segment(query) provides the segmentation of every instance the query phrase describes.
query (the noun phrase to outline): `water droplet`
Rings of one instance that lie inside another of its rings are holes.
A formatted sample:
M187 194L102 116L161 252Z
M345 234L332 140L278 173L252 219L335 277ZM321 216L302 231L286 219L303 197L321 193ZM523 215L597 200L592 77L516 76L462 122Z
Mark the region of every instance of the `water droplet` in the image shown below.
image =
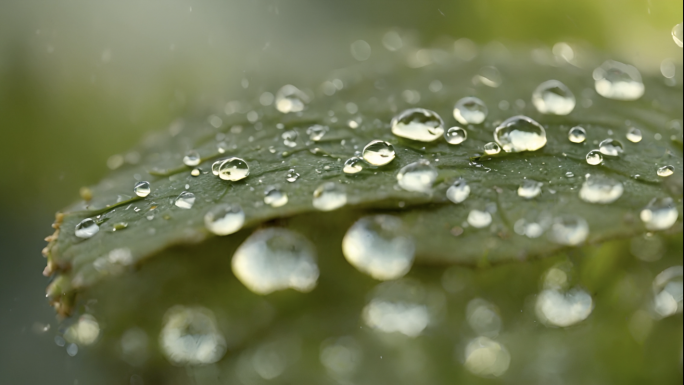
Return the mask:
M582 289L575 288L566 292L556 289L548 289L544 290L538 295L535 308L537 316L541 322L548 326L563 327L569 327L585 320L593 312L593 301L591 295Z
M218 176L220 167L227 159L221 159L212 163L211 170L213 175Z
M199 154L196 150L192 150L187 152L183 159L183 163L187 166L191 167L196 166L200 163L201 159Z
M307 135L309 135L310 140L316 142L320 141L325 135L329 130L329 126L317 125L313 125L307 129Z
M523 218L522 218L515 222L514 226L514 230L516 234L523 235L529 238L534 239L539 238L543 234L546 229L545 223L529 222Z
M468 124L480 124L485 120L488 114L488 110L483 101L475 97L465 97L459 100L458 100L453 110L453 116L458 122L465 125Z
M283 228L270 228L256 231L238 248L233 257L232 268L237 278L249 289L255 293L265 295L277 291L291 288L301 292L309 292L315 288L319 275L319 271L316 261L316 253L312 244L300 234Z
M473 83L478 84L483 84L489 87L496 88L500 86L502 82L501 72L495 67L491 66L487 66L481 68L478 73L473 79Z
M466 316L469 324L474 331L479 335L489 337L497 337L502 327L502 320L496 307L487 301L479 298L475 298L469 302L466 309Z
M408 165L402 168L397 175L397 180L400 187L406 191L428 193L431 191L432 187L438 176L438 171L426 160L422 159L417 162Z
M492 221L492 217L490 213L486 211L482 211L474 209L469 212L467 219L468 224L476 228L484 228L489 226Z
M498 143L492 142L488 143L484 145L484 150L485 154L490 155L495 155L500 153L501 152L501 148Z
M134 186L134 193L139 197L146 197L150 194L151 190L150 183L146 181L140 181L142 182L137 182Z
M660 167L657 171L657 175L661 177L668 177L674 174L675 170L674 166L669 165L668 165Z
M547 142L546 133L543 127L531 118L524 116L515 116L506 120L497 127L494 134L494 138L504 151L509 152L535 151L540 149L545 146Z
M314 191L313 198L313 206L320 211L332 211L344 206L347 202L347 197L346 190L343 186L333 182L328 182L321 185Z
M447 190L446 195L448 199L452 202L457 204L461 203L467 199L471 192L471 188L463 178L458 178Z
M227 348L225 339L218 329L214 315L210 310L202 307L192 307L174 306L167 311L164 317L163 326L159 339L162 352L166 358L174 364L179 366L190 365L202 365L209 364L219 361L225 353Z
M467 131L460 127L451 127L446 131L444 135L445 139L449 144L456 145L463 143L467 138Z
M636 143L640 142L643 138L642 134L640 130L634 127L633 127L628 130L626 137L630 142Z
M357 341L351 337L343 337L338 339L331 339L324 341L321 346L319 359L328 372L333 377L340 377L344 378L353 375L357 370L359 366L363 361L363 356L361 348Z
M555 242L562 245L573 246L583 243L586 239L589 233L589 226L584 218L574 215L565 215L554 218L552 226L549 235L550 239Z
M486 378L500 377L506 373L510 365L511 358L510 354L503 345L486 337L478 337L469 342L465 351L465 364L466 369L475 375Z
M626 100L630 101L639 99L644 93L645 88L639 71L633 66L610 60L605 62L599 67L594 70L593 75L595 82L595 89L603 97L616 100Z
M569 140L573 143L581 143L585 142L586 138L586 131L583 127L575 126L569 130L568 137Z
M444 122L438 114L430 110L419 108L413 108L404 111L393 118L391 123L392 129L392 133L397 136L413 140L425 142L431 142L436 140L444 134Z
M614 202L622 196L624 189L622 183L604 176L598 176L588 175L580 190L579 197L586 202L600 204L609 204Z
M539 112L544 114L561 115L567 115L574 109L576 102L575 97L568 87L559 81L555 80L549 80L539 85L533 93L532 97L532 101L534 105Z
M683 307L683 298L684 286L683 282L684 270L682 266L674 266L665 270L656 276L653 283L654 298L653 309L659 317L664 318L677 314L682 313Z
M99 232L99 227L97 223L93 220L89 218L87 218L78 223L75 228L75 236L84 239L90 238Z
M543 183L534 181L535 180L525 179L522 184L517 190L518 196L522 197L526 199L531 199L536 197L540 195L542 191L541 187L542 187Z
M296 142L298 138L298 134L297 131L291 130L293 131L288 131L284 132L281 136L283 140L283 144L288 147L293 148L297 146Z
M376 166L383 166L389 163L395 159L396 154L393 146L389 143L384 141L378 140L372 140L369 144L365 146L362 153L363 159L371 165Z
M96 341L100 333L100 327L95 317L89 314L81 315L76 322L68 327L64 334L66 341L83 346L91 345Z
M378 280L388 280L400 278L408 273L413 263L415 248L413 240L404 228L403 223L399 218L387 215L377 215L370 217L366 217L359 220L348 230L343 240L342 249L347 261L359 270Z
M213 207L205 214L204 219L205 227L210 231L216 235L223 236L235 233L243 227L245 220L245 213L239 205L223 203Z
M343 172L346 174L355 174L360 172L363 171L363 161L361 158L357 157L353 157L344 162Z
M201 174L201 170L198 168L196 168L191 171L191 176L196 177L200 175Z
M176 198L174 204L178 207L184 209L191 209L195 202L196 198L194 194L190 192L184 191Z
M353 42L350 47L352 55L356 60L360 61L364 61L369 59L371 55L371 47L366 41L362 40L358 40Z
M655 198L640 212L640 217L646 228L653 231L666 230L673 226L676 222L679 216L679 212L673 202L672 198L667 197L665 198Z
M599 165L603 163L603 157L600 151L598 150L592 150L587 153L586 158L586 162L590 165Z
M275 102L276 109L282 113L299 112L304 110L305 106L309 101L309 97L303 92L293 85L285 85L276 93Z
M264 197L264 202L272 207L276 208L281 207L287 204L289 200L288 195L277 187L270 187L265 190Z
M219 179L235 182L243 179L247 177L250 173L249 167L247 163L242 159L238 158L229 158L220 164L218 172Z
M286 177L287 182L292 183L296 182L300 176L301 175L294 170L295 169L290 169L287 174Z
M682 48L684 43L683 40L683 27L682 23L678 23L680 24L675 25L672 30L672 36L675 43L681 48Z
M362 318L367 326L384 333L400 333L406 336L414 338L418 336L431 324L431 313L426 300L426 290L416 282L409 280L399 280L382 283L376 287L372 298L363 310Z
M609 156L614 156L612 157L618 156L623 153L624 147L622 143L616 139L608 138L599 143L599 148L600 152L604 155Z

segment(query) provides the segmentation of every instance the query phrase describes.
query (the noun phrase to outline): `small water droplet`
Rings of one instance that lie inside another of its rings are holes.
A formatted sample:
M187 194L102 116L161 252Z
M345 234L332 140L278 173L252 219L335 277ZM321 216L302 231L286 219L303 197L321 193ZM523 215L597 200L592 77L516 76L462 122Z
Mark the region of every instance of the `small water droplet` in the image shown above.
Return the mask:
M319 275L319 271L316 261L316 253L312 244L300 234L283 228L270 228L256 231L237 249L232 260L232 269L236 276L248 289L257 294L266 295L276 291L291 288L301 292L309 292L315 288Z
M540 195L542 191L541 186L542 188L542 183L530 179L526 179L519 187L517 191L518 196L522 197L526 199L531 199L536 197Z
M645 88L639 71L633 66L610 60L605 62L599 67L594 70L593 75L596 91L602 96L609 99L630 101L639 99L644 93Z
M603 157L600 151L598 150L592 150L587 153L586 158L586 162L590 165L599 165L603 163Z
M396 154L393 146L389 143L384 141L378 140L372 140L369 144L365 146L362 153L363 159L371 165L376 166L383 166L389 163L395 159Z
M487 66L481 68L478 73L473 79L473 84L483 84L489 87L495 88L499 87L502 83L502 79L500 71L495 67L491 66Z
M622 183L610 178L603 176L588 175L580 190L579 197L584 201L589 203L604 204L609 204L614 202L622 196L624 189Z
M191 209L195 202L196 198L194 194L190 192L184 191L176 198L174 204L178 207L184 209Z
M457 145L463 143L467 138L467 132L464 128L458 127L450 127L444 134L445 139L449 144L453 145Z
M614 157L618 156L623 153L624 147L622 143L615 139L609 138L600 142L599 147L600 152L604 155Z
M444 122L436 112L421 108L413 108L404 111L392 119L391 125L393 134L408 139L425 142L431 142L436 140L444 134Z
M559 81L555 80L549 80L539 85L533 93L532 97L532 101L534 105L539 112L544 114L561 115L567 115L574 109L576 102L575 97L568 87Z
M191 171L191 176L196 177L200 175L201 174L201 170L198 168L196 168Z
M569 140L573 143L581 143L585 142L586 138L586 131L583 127L575 126L569 130L568 137Z
M454 203L457 204L461 203L467 199L470 194L471 190L465 179L459 177L447 190L446 195L449 200Z
M99 227L97 223L93 220L89 218L87 218L78 223L75 228L75 236L84 239L90 238L99 232Z
M480 124L485 120L488 114L488 110L483 101L475 97L465 97L457 101L453 110L453 116L458 122L465 125L470 124Z
M475 375L486 378L495 378L503 376L509 369L511 358L510 354L504 346L497 342L486 337L481 336L470 341L466 347L465 352L465 360L464 365L468 371Z
M667 197L665 198L655 198L640 212L640 217L646 228L653 231L666 230L673 226L676 222L679 216L679 213L674 203L672 198Z
M492 142L488 143L484 145L484 150L485 154L490 155L495 155L500 153L501 152L501 148L498 143Z
M388 280L400 278L408 273L413 263L415 248L413 240L404 228L403 223L399 218L387 215L378 215L370 217L366 217L359 220L348 230L343 240L342 249L346 259L350 263L360 271L378 280Z
M229 158L220 164L218 172L218 175L220 179L233 182L241 180L249 176L250 172L248 164L244 160L240 158Z
M297 131L291 130L293 131L288 131L284 132L281 136L283 140L283 144L288 147L293 148L297 146L296 142L298 138L298 134Z
M326 134L329 130L329 126L317 125L319 124L311 126L307 129L307 136L308 134L310 140L316 142L320 141Z
M565 215L554 218L552 226L549 235L550 239L555 242L562 245L573 246L578 245L584 242L589 234L589 226L584 218L574 215Z
M192 150L187 152L183 159L183 163L187 166L191 167L196 166L200 163L201 159L199 154L196 150Z
M676 24L673 28L671 33L674 41L680 48L682 48L684 43L683 38L683 27L682 23Z
M292 183L296 182L300 176L301 175L294 170L295 169L290 169L287 174L286 177L287 182Z
M674 166L668 165L660 167L657 171L657 175L661 177L668 177L674 174L675 170Z
M150 183L146 181L143 181L135 183L134 188L134 193L139 197L146 197L150 194L151 190Z
M216 235L223 236L235 233L243 227L245 220L245 213L239 205L223 203L213 207L205 214L204 219L205 227L210 231Z
M673 266L661 272L654 280L653 285L654 298L653 299L653 309L660 318L664 318L682 313L683 308L684 276L684 270L682 266Z
M628 130L626 137L630 142L636 143L640 142L643 138L643 136L641 132L638 128L633 127Z
M285 85L276 93L275 100L275 105L277 110L282 113L299 112L304 110L305 106L309 101L308 95L292 85Z
M202 307L194 307L174 306L168 310L164 316L163 327L160 334L159 341L162 352L166 358L174 364L179 366L190 365L205 365L219 361L225 353L227 348L225 339L218 329L214 315L210 310Z
M506 120L497 127L494 134L495 139L505 152L511 152L534 151L538 150L545 146L547 142L546 133L543 127L531 118L524 116L515 116Z
M270 187L265 190L264 195L264 203L269 205L275 208L281 207L287 204L289 200L288 195L277 187Z
M346 190L343 186L333 182L327 182L318 187L314 192L313 197L313 206L320 211L332 211L344 206L347 202L347 197Z
M438 176L438 171L426 160L422 159L417 162L408 165L402 168L397 175L397 180L400 187L406 191L428 193L432 190L432 187Z
M468 224L476 228L484 228L489 226L492 221L492 217L490 213L486 211L482 211L474 209L469 212L467 219Z
M350 158L344 163L343 172L350 175L352 174L356 174L362 171L363 171L363 161L361 158L357 157L354 157Z

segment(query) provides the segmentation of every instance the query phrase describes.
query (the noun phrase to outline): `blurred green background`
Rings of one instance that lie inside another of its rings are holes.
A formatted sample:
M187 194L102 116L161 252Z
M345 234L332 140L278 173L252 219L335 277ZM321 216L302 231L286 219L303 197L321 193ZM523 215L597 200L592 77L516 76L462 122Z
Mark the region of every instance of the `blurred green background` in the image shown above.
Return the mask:
M242 81L256 78L278 85L321 78L334 69L355 64L348 46L355 40L367 40L374 53L382 51L382 35L393 28L413 37L417 45L437 44L444 39L468 38L480 44L497 41L507 44L551 47L560 41L593 46L646 71L657 72L663 59L682 63L682 51L670 38L671 27L682 21L682 2L653 0L581 0L577 1L541 0L396 1L380 0L315 1L311 0L154 1L146 0L108 2L83 0L15 1L0 2L0 131L3 165L0 193L0 384L76 384L97 368L82 355L70 357L53 342L57 322L43 295L48 280L40 275L45 263L40 254L55 212L78 198L78 188L98 181L107 171L107 159L114 154L123 154L147 132L166 127L174 119L200 107L221 106L247 92ZM47 324L53 329L42 332Z

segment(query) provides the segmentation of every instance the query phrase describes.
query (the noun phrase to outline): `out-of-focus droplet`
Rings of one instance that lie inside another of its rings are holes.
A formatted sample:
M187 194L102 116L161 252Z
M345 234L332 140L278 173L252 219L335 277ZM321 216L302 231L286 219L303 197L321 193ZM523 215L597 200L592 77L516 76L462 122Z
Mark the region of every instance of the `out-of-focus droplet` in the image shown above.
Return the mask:
M450 127L444 134L445 139L449 144L453 145L457 145L463 143L467 138L467 132L464 128L458 127Z
M151 190L150 183L146 181L141 181L134 184L134 193L139 197L146 197L150 194Z
M535 308L538 319L547 326L556 327L569 327L585 320L593 312L593 300L590 294L580 288L575 288L568 291L564 291L556 289L548 289L544 290L538 295Z
M418 337L432 322L431 306L428 302L429 298L425 289L416 281L401 279L402 280L385 282L377 286L370 301L363 310L362 318L367 326L382 333L399 333L412 338Z
M501 147L495 142L490 142L485 144L483 148L486 155L495 155L500 153L501 151Z
M576 215L567 214L554 218L553 223L550 228L549 237L553 242L563 245L570 246L575 246L583 243L589 234L589 225L585 219Z
M605 62L599 67L594 70L593 75L596 91L602 96L609 99L630 101L639 99L644 93L645 88L639 71L633 66L610 60Z
M432 166L429 161L422 159L402 168L397 175L398 186L407 191L414 192L428 193L432 191L432 187L436 180L438 175L437 169Z
M466 309L466 317L471 328L479 335L492 338L498 336L502 327L502 320L498 310L495 306L487 301L477 297L469 302Z
M309 101L308 95L293 85L285 85L276 93L275 100L275 105L277 110L282 113L298 112L303 111L306 105Z
M332 211L344 206L347 202L347 196L345 187L334 182L328 182L319 186L313 193L313 205L317 210L324 211Z
M573 94L567 86L561 82L556 80L549 80L539 85L532 94L532 101L537 110L541 113L555 115L568 115L574 109L576 102L575 96Z
M665 270L656 276L653 283L654 298L653 299L653 309L659 318L665 318L673 315L682 313L683 307L683 297L684 287L683 282L684 270L682 266L674 266Z
M649 233L642 236L633 238L630 242L630 252L638 259L645 262L654 262L660 260L666 252L666 245L662 238L650 233Z
M672 30L672 36L675 43L681 48L683 47L683 27L682 23L678 23L680 24L675 25Z
M444 122L436 112L421 108L413 108L404 111L392 119L391 125L393 134L408 139L424 142L433 142L443 135L444 131Z
M289 200L288 196L285 192L280 189L276 187L270 187L265 190L264 195L264 202L272 207L276 208L281 207L287 204Z
M510 365L511 358L510 354L503 345L486 337L477 337L468 343L465 352L465 360L464 364L467 370L473 374L484 378L501 377L507 372Z
M220 179L233 182L241 180L245 178L250 175L250 170L248 165L242 158L233 158L227 159L219 165L218 175Z
M676 222L679 216L679 213L672 198L667 197L665 198L655 198L640 212L640 217L645 226L648 230L655 231L666 230L672 227Z
M300 176L301 175L294 170L295 169L291 169L288 172L287 176L286 174L286 181L290 183L293 183L297 181Z
M600 150L592 150L587 153L586 158L586 162L590 165L599 165L603 163L603 156Z
M205 227L214 234L221 236L232 234L238 231L243 227L245 220L245 213L239 205L223 203L213 207L205 214L204 219Z
M674 174L675 170L674 166L669 165L668 165L660 167L657 171L657 175L661 177L668 177Z
M382 42L385 48L390 51L397 51L403 47L403 41L401 37L397 32L392 30L393 31L389 31L383 35Z
M476 228L484 228L489 226L492 222L492 218L491 214L487 211L482 211L474 209L469 212L467 219L468 224Z
M624 147L622 143L616 139L608 138L599 143L599 149L603 155L615 157L618 156L624 152Z
M64 338L70 343L74 343L81 346L85 346L93 344L97 339L100 333L100 327L95 317L89 314L85 314L80 316L77 321L68 327L64 334Z
M97 223L93 219L87 218L78 223L75 227L75 236L79 238L85 239L89 238L93 236L99 232L99 227Z
M624 189L622 183L610 178L603 176L588 175L580 190L579 197L584 201L589 203L604 204L609 204L614 202L622 196Z
M461 203L467 199L470 194L471 190L465 179L459 177L447 190L446 195L448 199L452 202L457 204Z
M497 127L494 134L495 139L505 152L511 152L534 151L538 150L545 146L547 142L546 133L543 127L531 118L524 116L515 116L506 120Z
M384 141L378 140L374 140L367 144L364 148L362 153L363 159L371 165L376 166L383 166L389 163L395 159L396 154L393 146L389 143Z
M227 159L221 159L212 163L211 170L213 175L218 176L220 167Z
M348 230L343 240L342 249L346 260L359 270L378 280L388 280L400 278L408 273L413 263L415 250L414 241L404 227L403 222L397 217L386 215L377 215L360 219Z
M350 47L352 55L356 60L360 61L364 61L369 59L371 55L372 50L370 45L366 41L362 40L358 40L353 42Z
M495 88L499 87L502 83L502 79L500 71L495 67L491 66L487 66L481 68L478 73L473 79L473 83L477 84L481 84L485 85L489 87Z
M183 163L187 166L192 167L196 166L200 163L201 159L201 158L198 152L194 150L192 150L187 152L183 159Z
M626 137L629 141L633 143L637 143L641 141L643 138L643 136L641 132L638 128L632 127L627 131Z
M193 206L195 202L196 198L194 194L190 192L185 191L181 193L180 193L178 197L176 198L174 202L175 206L176 206L183 209L191 209Z
M325 135L329 130L329 126L317 125L319 124L311 126L307 129L307 136L308 134L310 140L316 142L320 141Z
M518 196L522 197L526 199L531 199L536 197L540 195L542 191L541 187L544 185L540 182L529 179L525 179L519 187L517 191Z
M453 116L458 122L465 125L468 124L480 124L485 120L488 114L488 110L483 101L475 97L465 97L457 101L453 110Z
M288 147L293 148L297 146L297 140L299 135L298 135L297 131L291 130L292 131L287 131L281 134L281 136L283 140L283 144Z
M214 315L210 310L202 307L192 307L174 306L167 311L164 317L163 325L159 340L162 353L171 363L178 366L193 365L205 365L219 361L225 353L227 348L225 339L218 329Z
M316 261L316 253L312 244L300 234L283 228L270 228L256 231L237 249L232 260L232 269L237 278L249 289L255 293L265 295L277 291L291 288L301 292L309 292L315 288L319 275L319 271Z
M352 157L345 161L343 168L343 172L348 175L355 174L359 173L359 172L363 171L363 163L364 163L362 159L358 157Z
M321 346L319 358L321 362L331 376L345 378L353 375L357 370L363 361L363 353L359 344L356 340L351 337L344 337L336 339L325 340Z
M569 140L573 143L582 143L586 141L586 131L583 127L575 126L569 130L568 137Z

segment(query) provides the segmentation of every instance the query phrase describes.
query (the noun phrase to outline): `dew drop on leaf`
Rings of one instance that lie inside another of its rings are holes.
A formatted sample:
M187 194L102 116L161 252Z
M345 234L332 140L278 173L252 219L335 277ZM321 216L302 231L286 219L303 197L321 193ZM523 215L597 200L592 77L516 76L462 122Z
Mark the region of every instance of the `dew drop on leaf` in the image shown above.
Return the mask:
M674 166L669 165L668 165L660 167L657 171L657 175L661 177L668 177L674 174L675 170Z
M191 167L196 166L200 163L201 159L199 153L196 151L192 150L187 152L183 159L183 163L187 166Z
M465 125L468 124L480 124L485 120L488 114L488 110L483 101L475 97L466 97L457 101L453 110L453 116L458 122Z
M590 165L599 165L603 163L603 156L599 150L592 150L587 153L586 158L586 162Z
M603 155L615 157L618 156L624 152L624 147L622 143L616 139L608 138L599 143L599 149Z
M362 153L363 159L371 165L376 166L383 166L389 163L395 159L396 154L393 146L389 143L384 141L378 140L372 140L369 144L365 146Z
M191 209L193 206L195 202L196 198L194 194L190 192L184 191L176 198L174 202L175 206L176 206L183 209Z
M645 89L640 72L633 66L615 61L609 60L594 70L593 75L596 91L602 96L609 99L630 101L639 99L644 93Z
M556 80L549 80L539 85L533 93L532 98L533 104L538 111L543 114L560 115L568 115L574 109L576 102L575 96L573 94L567 86L561 82Z
M417 162L408 165L402 168L397 175L397 180L400 187L406 191L427 193L431 191L433 185L437 178L438 174L437 170L426 160L422 159Z
M675 206L672 198L667 197L665 198L655 198L640 212L640 217L646 228L653 231L666 230L673 226L676 222L679 216L679 212Z
M219 165L218 175L220 179L233 182L241 180L249 176L250 172L248 164L244 160L240 158L230 158L222 162L220 166Z
M449 200L454 203L457 204L461 203L467 199L470 194L471 190L465 179L459 177L447 190L446 195Z
M506 120L497 127L494 134L494 138L505 152L512 152L535 151L540 149L546 145L547 141L546 133L543 127L531 118L524 116L515 116Z
M530 179L526 179L519 187L517 191L518 196L527 199L531 199L536 197L541 194L542 183Z
M579 197L584 201L589 203L604 204L609 204L614 202L621 197L624 191L622 183L613 179L603 176L588 175L579 192Z
M495 155L500 153L501 151L501 147L495 142L490 142L486 144L483 147L485 154L490 155Z
M313 205L317 210L324 211L332 211L342 207L347 204L347 197L346 190L343 186L333 182L327 182L318 187L313 194Z
M629 141L633 143L637 143L641 141L643 138L643 136L641 132L638 128L632 127L627 131L626 137Z
M453 145L457 145L463 143L467 138L467 132L464 128L458 127L450 127L444 134L445 139L449 144Z
M492 217L490 213L486 211L482 211L474 209L469 212L467 219L468 224L476 228L484 228L489 226L492 221Z
M289 200L288 196L285 192L280 189L276 187L270 187L265 190L264 195L264 203L265 203L274 208L281 207L287 204Z
M364 163L362 159L358 157L352 157L345 161L343 168L343 172L346 174L350 175L359 173L359 172L363 171L363 163Z
M99 227L97 223L91 218L87 218L78 223L75 228L75 236L84 239L90 238L99 232Z
M573 143L582 143L586 141L586 130L583 128L579 126L575 126L569 130L568 137L569 141Z
M444 132L444 122L436 112L421 108L413 108L404 111L392 119L391 125L393 134L400 137L417 141L426 142L432 142L440 138Z
M204 219L205 227L210 231L216 235L222 236L232 234L238 231L243 227L245 220L245 214L243 210L239 205L223 203L213 207L205 214Z
M151 190L150 183L146 181L141 181L134 184L134 193L139 197L146 197L150 194Z

